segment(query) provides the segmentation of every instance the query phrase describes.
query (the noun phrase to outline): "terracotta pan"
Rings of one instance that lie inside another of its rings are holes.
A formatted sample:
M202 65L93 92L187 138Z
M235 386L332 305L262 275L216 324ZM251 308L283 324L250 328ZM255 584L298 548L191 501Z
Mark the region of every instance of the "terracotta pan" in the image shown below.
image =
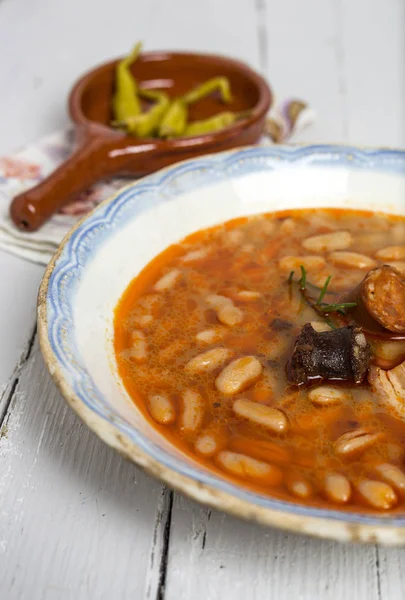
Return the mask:
M143 53L133 66L133 73L142 87L150 89L166 89L171 96L181 95L194 86L214 76L225 76L229 78L234 99L228 109L236 111L251 109L250 116L221 131L196 137L170 140L137 139L109 127L111 118L110 105L113 91L114 73L117 60L102 65L84 75L72 89L69 100L69 113L76 127L77 148L70 158L45 180L35 187L15 197L10 208L11 217L18 228L27 231L35 231L65 204L96 181L113 176L139 177L167 166L172 163L207 153L217 152L257 142L263 131L265 118L272 102L272 94L264 79L243 63L221 56L189 53L159 52ZM224 109L216 98L206 98L190 108L190 120L204 119Z

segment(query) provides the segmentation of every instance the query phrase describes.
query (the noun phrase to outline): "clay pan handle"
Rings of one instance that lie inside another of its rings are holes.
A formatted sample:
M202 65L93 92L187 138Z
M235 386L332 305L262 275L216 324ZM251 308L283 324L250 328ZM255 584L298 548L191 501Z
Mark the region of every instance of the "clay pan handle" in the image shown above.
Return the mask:
M36 186L20 194L13 199L10 208L10 216L15 225L21 230L32 232L37 230L54 214L73 199L76 195L85 190L101 179L118 174L120 170L125 172L125 152L120 152L119 147L121 141L125 140L125 136L117 132L110 132L103 127L86 130L78 147L70 157L49 176ZM133 160L128 152L128 161Z

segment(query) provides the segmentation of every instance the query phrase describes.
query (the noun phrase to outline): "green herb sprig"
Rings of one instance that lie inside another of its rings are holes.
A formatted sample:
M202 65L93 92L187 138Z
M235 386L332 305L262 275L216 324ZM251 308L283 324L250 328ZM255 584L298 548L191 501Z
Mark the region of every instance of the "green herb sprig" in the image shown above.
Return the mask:
M300 265L301 273L301 277L299 281L298 282L299 285L301 290L306 290L307 274L305 267L302 265Z
M345 303L335 303L327 304L323 303L323 304L319 306L319 308L323 313L328 314L332 312L338 312L341 314L345 315L345 309L357 307L357 303L355 302L347 302Z
M337 312L342 315L346 314L345 310L349 308L353 308L357 306L357 302L343 302L327 303L323 301L328 290L328 287L333 275L329 275L325 281L320 291L318 298L315 300L307 294L307 272L304 266L300 265L301 276L297 283L298 283L300 291L306 301L317 313L324 318L331 313ZM294 281L294 276L295 272L291 270L287 281L290 286ZM329 325L332 325L329 319L325 319Z
M332 277L332 275L329 275L326 280L322 288L321 289L319 296L316 302L316 304L317 306L321 305L325 296L328 287Z

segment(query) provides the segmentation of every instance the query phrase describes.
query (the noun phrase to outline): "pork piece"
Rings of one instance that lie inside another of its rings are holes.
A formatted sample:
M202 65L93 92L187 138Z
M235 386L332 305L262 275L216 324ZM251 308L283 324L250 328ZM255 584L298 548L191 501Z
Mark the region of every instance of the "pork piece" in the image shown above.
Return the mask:
M290 381L298 385L304 384L310 379L316 378L344 380L360 383L363 379L368 368L370 360L370 347L361 329L353 325L329 331L317 332L309 322L302 329L296 341L292 356L286 366L287 376Z
M376 366L372 366L369 371L368 380L377 396L382 404L389 408L393 408L400 418L405 419L405 361L393 369L386 371Z
M357 289L353 291L347 299L357 301L357 307L351 312L356 322L362 323L366 326L366 319L369 317L388 331L398 334L405 333L405 275L396 269L386 265L370 270Z

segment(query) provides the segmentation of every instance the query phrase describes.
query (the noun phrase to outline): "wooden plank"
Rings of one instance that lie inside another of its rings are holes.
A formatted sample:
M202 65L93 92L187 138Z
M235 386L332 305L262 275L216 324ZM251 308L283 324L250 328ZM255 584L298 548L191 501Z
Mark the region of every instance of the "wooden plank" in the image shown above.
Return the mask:
M204 2L190 2L186 0L176 0L172 2L165 2L161 0L156 2L148 26L147 36L145 42L148 48L172 48L223 54L244 60L256 67L259 67L259 48L257 36L258 23L254 3L250 0L239 0L235 3L230 0L204 0Z
M35 323L36 300L38 287L43 271L43 267L25 262L20 259L0 251L0 271L2 283L0 297L0 423L8 402L11 389L27 352Z
M176 495L174 503L172 517L169 559L165 600L186 600L196 597L204 589L204 600L215 600L219 598L231 598L235 600L263 600L301 599L344 600L351 598L358 600L379 600L378 581L375 567L376 553L374 546L364 547L324 541L262 528L198 506Z
M154 534L155 517L161 513L161 484L149 478L130 463L125 461L90 432L64 403L44 367L39 348L36 342L31 355L22 370L9 413L1 430L0 445L0 494L1 498L0 539L0 580L2 584L1 596L10 600L17 598L43 599L64 598L155 598L159 583L158 578L151 577L151 570L160 570L161 536L159 526Z
M345 65L348 139L351 143L380 146L405 147L405 70L404 66L405 48L405 3L401 0L355 0L336 0L340 6L341 38L341 49L342 59Z
M171 520L173 500L173 492L163 485L160 495L156 515L148 567L146 575L145 592L145 600L161 600L164 596L167 572L167 564L170 540Z
M381 598L384 600L402 600L405 596L405 553L403 549L389 548L377 548L377 562L379 569Z
M346 138L344 112L345 108L344 103L345 75L339 54L340 48L340 34L336 17L336 3L340 0L307 0L303 3L296 0L285 0L281 2L266 0L264 17L267 27L267 68L269 81L280 98L297 97L307 101L317 114L316 123L294 140L317 143L344 142Z

